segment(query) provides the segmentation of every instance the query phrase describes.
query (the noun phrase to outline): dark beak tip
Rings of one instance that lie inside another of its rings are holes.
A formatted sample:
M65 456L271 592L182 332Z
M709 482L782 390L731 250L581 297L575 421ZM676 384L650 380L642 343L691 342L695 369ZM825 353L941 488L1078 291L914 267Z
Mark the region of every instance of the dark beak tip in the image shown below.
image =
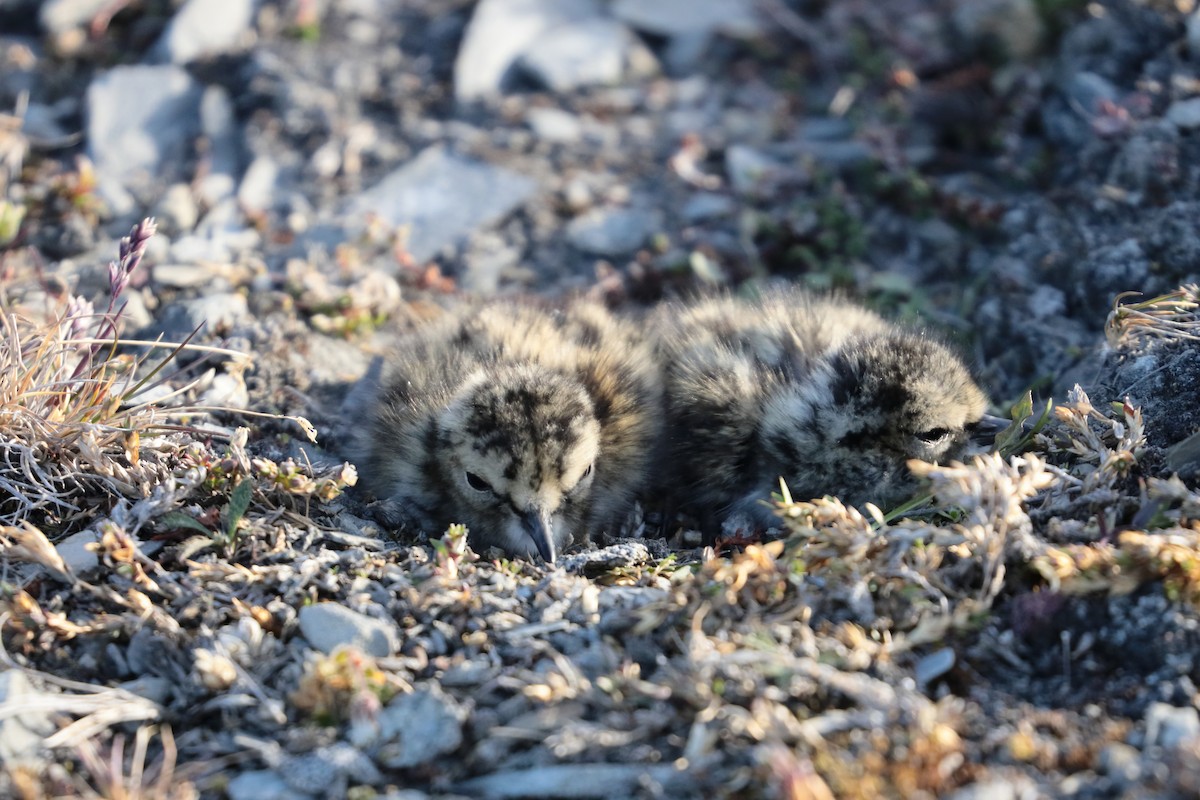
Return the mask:
M527 511L524 520L527 531L543 561L548 564L555 564L556 552L553 537L553 526L549 516L535 510Z

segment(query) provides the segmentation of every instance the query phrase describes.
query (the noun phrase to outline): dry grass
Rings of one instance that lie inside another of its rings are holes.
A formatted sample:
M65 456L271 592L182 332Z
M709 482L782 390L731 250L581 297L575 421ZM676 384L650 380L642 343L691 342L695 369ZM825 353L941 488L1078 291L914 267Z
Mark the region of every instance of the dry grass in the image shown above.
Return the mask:
M146 384L136 376L147 373L146 360L116 353L122 309L122 295L155 229L154 220L146 219L121 241L119 259L109 264L110 298L106 311L97 314L88 300L66 295L61 309L41 319L24 309L14 308L0 295L0 486L8 498L0 504L0 521L11 526L36 518L57 521L81 511L80 500L100 486L115 495L140 496L165 475L158 459L142 457L148 445L141 438L161 425L162 418L153 406L129 402L131 397Z
M1105 327L1106 337L1110 345L1115 347L1127 338L1135 336L1151 336L1161 338L1200 340L1200 285L1190 284L1181 287L1175 291L1139 302L1122 304L1123 299L1140 296L1137 292L1122 293L1115 298L1113 311L1109 314Z

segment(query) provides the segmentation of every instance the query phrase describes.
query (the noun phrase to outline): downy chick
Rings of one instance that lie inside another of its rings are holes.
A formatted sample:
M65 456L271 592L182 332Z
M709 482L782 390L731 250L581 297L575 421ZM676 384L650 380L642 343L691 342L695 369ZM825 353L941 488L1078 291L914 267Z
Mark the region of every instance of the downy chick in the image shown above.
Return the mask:
M378 398L362 430L365 476L377 495L393 502L403 521L433 534L458 521L469 527L468 541L478 551L494 545L515 556L539 555L550 563L563 548L619 526L646 474L660 426L660 383L648 347L638 343L633 331L598 306L583 304L559 314L512 302L471 307L413 333L400 342L384 376Z
M664 370L668 465L677 473L663 478L674 485L682 505L694 508L707 531L731 516L746 516L765 528L778 523L767 502L782 476L794 498L804 499L832 494L851 504L896 502L916 488L905 463L911 457L937 462L957 456L984 415L986 399L958 357L941 343L890 324L869 311L841 300L821 299L796 290L784 290L752 302L724 296L660 311L658 351Z

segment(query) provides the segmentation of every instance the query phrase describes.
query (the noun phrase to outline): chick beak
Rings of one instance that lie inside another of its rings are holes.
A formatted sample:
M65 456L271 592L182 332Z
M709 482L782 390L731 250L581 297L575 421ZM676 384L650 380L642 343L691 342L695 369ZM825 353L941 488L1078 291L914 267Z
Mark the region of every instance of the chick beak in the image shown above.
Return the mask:
M1012 420L992 415L985 414L972 430L970 438L973 443L989 448L994 442L997 435L1006 429L1012 424Z
M554 564L556 555L553 534L553 523L549 512L535 507L527 510L524 515L522 521L528 534L533 541L540 555L547 564Z

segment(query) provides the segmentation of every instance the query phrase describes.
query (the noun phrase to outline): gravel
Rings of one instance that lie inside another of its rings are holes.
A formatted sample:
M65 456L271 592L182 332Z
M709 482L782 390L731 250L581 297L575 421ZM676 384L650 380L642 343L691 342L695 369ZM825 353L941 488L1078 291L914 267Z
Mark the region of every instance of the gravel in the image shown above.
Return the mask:
M193 343L252 354L252 365L219 352L182 354L142 395L279 416L164 411L156 434L95 425L120 455L81 476L92 502L69 514L50 506L30 512L73 574L31 565L40 551L5 528L0 727L0 795L19 796L30 779L49 797L105 786L98 765L119 764L133 797L177 755L175 779L205 797L732 797L931 796L971 798L1194 796L1200 789L1195 533L1200 367L1194 340L1109 321L1116 295L1136 290L1144 301L1200 279L1199 17L1170 2L1039 3L1021 0L831 4L741 0L556 0L111 3L0 1L0 113L1 202L25 209L19 232L0 244L5 308L56 315L74 295L107 308L108 263L133 221L153 212L162 225L130 287L125 335L179 341L207 322ZM645 497L635 538L562 556L559 566L445 554L430 544L442 533L397 530L386 506L353 489L341 463L356 419L354 387L404 331L473 295L589 296L633 316L701 291L760 292L781 281L843 293L949 340L966 354L1002 415L1030 389L1037 409L1082 383L1104 419L1084 424L1116 454L1100 469L1055 422L1029 444L1076 484L1017 508L999 593L943 605L979 575L965 554L974 521L934 517L920 549L937 580L923 583L895 540L868 551L883 566L868 579L818 524L795 559L753 546L706 553L690 523ZM1136 424L1111 403L1140 407L1146 436L1127 456L1115 444ZM234 513L236 480L253 480L248 509ZM298 417L318 428L316 444L303 437ZM55 455L41 448L27 462L32 470ZM1149 557L1129 544L1144 528ZM1043 560L1015 552L1022 536Z

